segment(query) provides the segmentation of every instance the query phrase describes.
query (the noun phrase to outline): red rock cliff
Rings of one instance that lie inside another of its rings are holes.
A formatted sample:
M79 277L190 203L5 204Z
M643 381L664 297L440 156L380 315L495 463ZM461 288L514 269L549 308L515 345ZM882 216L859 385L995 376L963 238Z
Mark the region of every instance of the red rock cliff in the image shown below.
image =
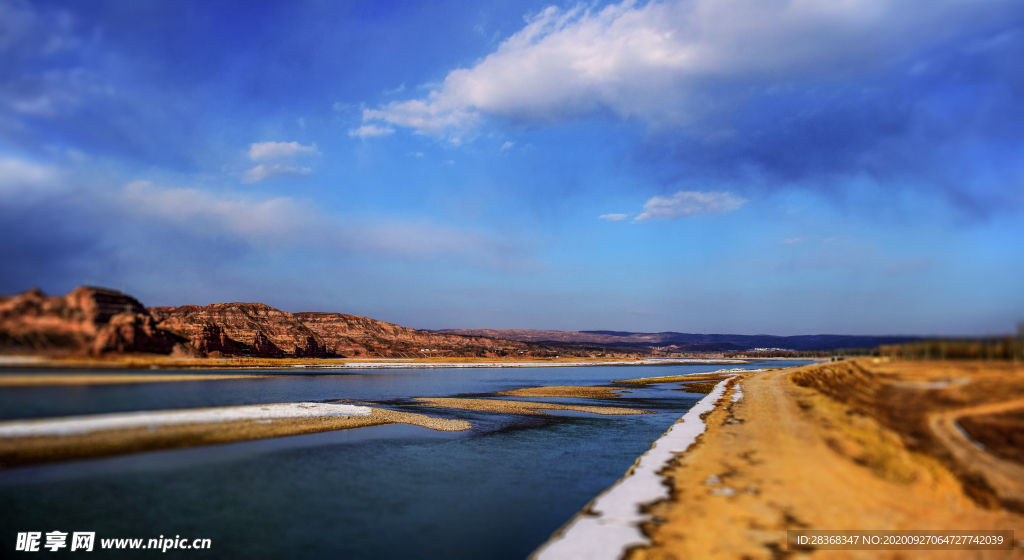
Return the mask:
M36 289L18 295L0 298L0 351L39 353L145 353L202 356L305 357L443 357L478 356L485 357L551 355L553 350L526 342L416 330L368 318L337 313L288 313L260 303L226 303L203 306L157 307L147 309L136 299L116 291L81 286L65 296L49 297Z
M80 287L64 296L48 297L36 288L18 295L0 298L0 349L8 351L30 351L36 353L87 353L98 354L108 352L131 353L138 352L168 354L174 350L179 341L171 334L157 328L152 317L142 304L130 296L116 291L90 287Z
M514 341L436 333L413 329L369 318L337 313L302 312L293 315L319 335L326 342L328 351L334 354L348 356L387 356L410 357L455 356L487 356L512 355L528 350L528 345Z
M148 310L157 319L159 327L189 340L192 346L200 352L212 355L242 355L277 358L286 356L305 357L327 357L324 341L293 315L260 303L224 303L205 306L157 307Z

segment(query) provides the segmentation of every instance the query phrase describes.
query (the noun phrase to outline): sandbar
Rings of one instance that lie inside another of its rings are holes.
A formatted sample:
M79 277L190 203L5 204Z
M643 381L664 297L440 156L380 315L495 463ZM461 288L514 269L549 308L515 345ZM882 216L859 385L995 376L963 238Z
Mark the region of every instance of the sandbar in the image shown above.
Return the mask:
M427 415L376 408L335 405L357 409L368 409L370 414L336 415L315 415L283 417L238 419L219 421L184 423L167 423L160 425L136 425L132 427L79 432L63 435L48 433L44 435L25 435L21 437L0 437L0 468L51 462L111 456L137 452L209 445L390 424L410 424L440 431L463 431L473 427L468 421L433 417Z
M616 398L621 395L615 391L620 391L623 389L614 389L606 387L586 386L543 386L517 389L498 392L498 395L525 397L560 397L583 398Z
M698 381L719 381L744 372L740 370L735 370L737 371L724 373L720 372L715 372L711 374L695 374L653 377L619 380L614 381L612 383L630 385L646 385L662 383L672 383ZM748 370L751 371L762 371L760 370Z
M581 405L567 405L548 403L491 399L459 398L437 398L419 397L414 399L429 406L467 410L519 414L541 415L546 414L540 410L565 410L606 415L624 415L653 414L652 411L631 408Z
M372 413L370 407L347 404L299 402L292 403L189 409L131 412L0 422L0 438L58 435L63 436L103 431L183 424L214 423L244 420L258 420L328 416L368 416Z

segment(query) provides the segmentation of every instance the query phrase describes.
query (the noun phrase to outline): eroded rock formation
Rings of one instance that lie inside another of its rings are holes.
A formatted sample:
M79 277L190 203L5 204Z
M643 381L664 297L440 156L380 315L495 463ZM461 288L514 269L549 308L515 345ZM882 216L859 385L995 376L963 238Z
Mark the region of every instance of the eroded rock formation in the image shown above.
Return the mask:
M323 341L311 330L291 314L260 303L225 303L205 306L157 307L148 310L159 321L159 327L188 340L196 350L211 355L240 355L257 357L278 358L287 356L308 357L328 357Z
M295 314L296 318L312 330L326 343L328 352L335 355L354 356L387 356L410 357L457 356L473 355L489 357L510 356L530 352L534 348L521 342L482 337L444 334L418 330L364 317L337 313L304 312Z
M151 353L190 356L243 356L267 358L394 357L519 357L555 354L556 350L525 342L417 330L368 318L338 313L288 313L260 303L226 303L203 306L157 307L147 309L135 298L116 291L90 287L81 287L64 296L49 297L36 288L15 296L0 297L0 351L10 353L59 354Z
M109 352L171 354L182 341L168 332L157 327L156 322L143 305L134 298L116 291L92 287L80 287L64 296L47 296L36 288L18 295L0 298L0 349L7 351L29 351L35 353L56 353L99 354ZM187 351L179 347L178 352Z

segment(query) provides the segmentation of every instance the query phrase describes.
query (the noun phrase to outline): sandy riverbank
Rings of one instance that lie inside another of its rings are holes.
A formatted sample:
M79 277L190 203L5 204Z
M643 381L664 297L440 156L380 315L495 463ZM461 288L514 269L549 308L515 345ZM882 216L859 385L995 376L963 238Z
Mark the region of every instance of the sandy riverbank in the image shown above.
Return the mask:
M631 560L691 558L768 559L792 557L837 558L968 558L1020 558L1024 524L1019 491L1024 478L1009 444L1021 437L1020 418L1024 405L1024 366L1010 364L937 362L889 363L864 360L742 375L735 387L743 394L728 393L705 419L708 429L693 448L680 455L662 472L671 496L646 509L650 519L642 528L650 544L635 548L626 556ZM786 544L787 529L949 529L966 530L997 529L1015 530L1019 548L1013 551L788 551ZM964 427L953 430L955 418L976 429L973 435ZM979 446L975 436L990 443Z
M61 373L57 374L42 373L38 374L0 374L0 387L56 386L61 385L100 385L142 383L174 382L195 381L245 379L274 377L271 375L221 374L168 374L156 373L122 374Z

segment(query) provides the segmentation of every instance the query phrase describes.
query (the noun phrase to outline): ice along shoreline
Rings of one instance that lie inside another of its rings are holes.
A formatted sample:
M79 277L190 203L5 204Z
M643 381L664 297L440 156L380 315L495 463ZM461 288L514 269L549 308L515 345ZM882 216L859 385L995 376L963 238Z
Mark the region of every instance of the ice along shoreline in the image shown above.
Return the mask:
M650 541L639 527L651 517L641 511L642 506L669 498L669 491L660 472L676 455L686 451L707 428L701 416L713 409L726 390L726 386L735 376L720 381L710 393L699 401L659 439L653 445L624 477L603 492L531 555L529 560L620 560L630 547L649 545ZM733 396L735 401L742 397L741 393Z

